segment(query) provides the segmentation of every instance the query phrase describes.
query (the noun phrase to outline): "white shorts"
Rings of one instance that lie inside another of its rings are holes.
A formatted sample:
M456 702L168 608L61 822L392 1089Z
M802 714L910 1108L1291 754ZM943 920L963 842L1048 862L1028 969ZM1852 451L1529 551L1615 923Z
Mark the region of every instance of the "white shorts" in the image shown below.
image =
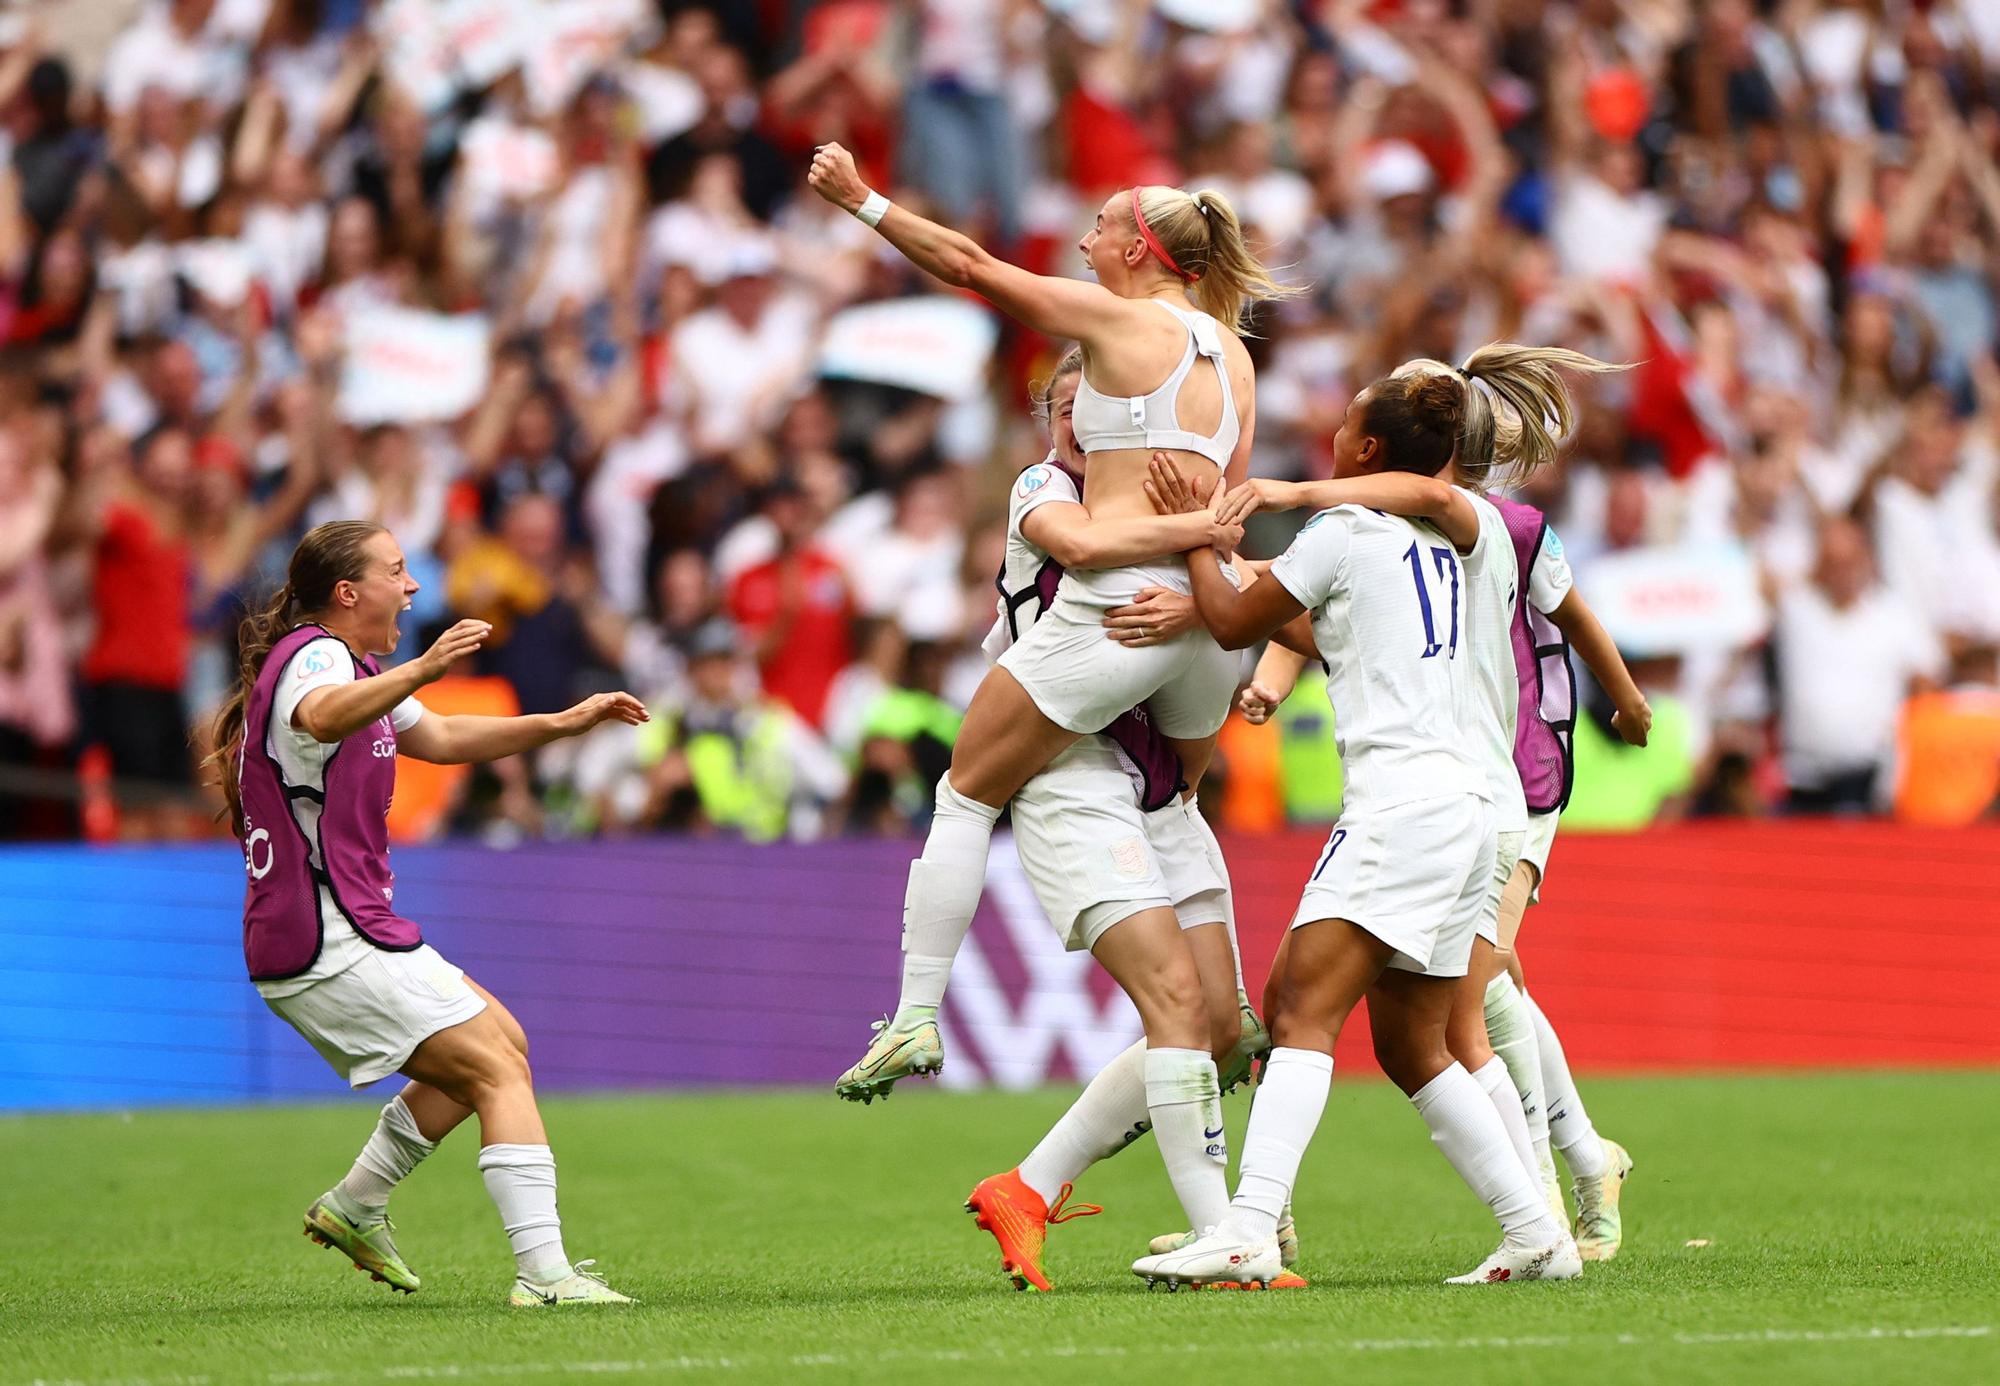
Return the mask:
M1184 929L1227 920L1227 883L1203 835L1187 820L1195 805L1174 802L1148 815L1140 808L1134 785L1117 750L1103 737L1082 738L1027 783L1011 803L1017 856L1042 908L1068 951L1088 950L1112 926L1147 908L1174 907Z
M1535 869L1535 884L1530 896L1530 903L1539 903L1541 885L1546 871L1546 867L1558 829L1560 812L1531 815L1520 858L1522 862L1532 865Z
M1183 930L1232 921L1227 869L1212 833L1202 821L1197 800L1179 799L1145 816L1149 842L1161 867L1171 901Z
M299 992L280 998L265 998L268 1006L303 1035L332 1067L357 1089L398 1071L421 1042L433 1034L473 1018L486 1008L486 1001L465 980L463 972L427 944L407 953L374 949L354 965Z
M1105 609L1060 597L999 660L1028 693L1042 713L1064 729L1085 734L1100 732L1125 711L1146 702L1155 726L1169 738L1188 740L1216 735L1225 721L1239 682L1240 655L1224 650L1199 626L1164 644L1132 648L1111 639L1102 624Z
M1493 870L1477 933L1478 937L1497 947L1498 943L1497 925L1505 890L1521 857L1525 836L1521 831L1497 832Z
M1455 794L1380 809L1356 804L1344 808L1305 888L1290 927L1324 919L1345 919L1395 949L1389 967L1437 977L1459 977L1467 973L1472 943L1479 930L1492 883L1497 842L1492 805L1474 794Z

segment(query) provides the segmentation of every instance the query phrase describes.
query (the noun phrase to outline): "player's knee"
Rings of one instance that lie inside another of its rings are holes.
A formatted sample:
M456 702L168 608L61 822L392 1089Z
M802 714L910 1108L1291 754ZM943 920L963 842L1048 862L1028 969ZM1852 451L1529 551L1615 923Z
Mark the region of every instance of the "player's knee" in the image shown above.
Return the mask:
M486 1047L468 1066L466 1085L476 1099L467 1103L476 1107L486 1098L532 1088L532 1075L526 1053L503 1034L498 1043Z

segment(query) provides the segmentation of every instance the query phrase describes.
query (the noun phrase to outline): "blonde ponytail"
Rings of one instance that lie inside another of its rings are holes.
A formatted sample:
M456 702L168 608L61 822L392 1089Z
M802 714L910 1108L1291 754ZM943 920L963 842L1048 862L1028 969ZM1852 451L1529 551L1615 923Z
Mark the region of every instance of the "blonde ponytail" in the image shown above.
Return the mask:
M1303 290L1279 283L1249 249L1236 213L1224 194L1206 189L1193 192L1166 186L1148 186L1135 189L1140 229L1160 242L1164 262L1188 283L1190 296L1201 310L1240 333L1244 329L1249 311L1258 302L1295 296Z
M1500 341L1474 350L1461 368L1428 358L1408 362L1393 373L1397 376L1450 374L1462 382L1464 402L1456 459L1457 476L1467 485L1482 491L1498 486L1516 486L1557 459L1562 445L1576 426L1575 404L1558 368L1591 374L1614 372L1630 368L1565 348L1524 346Z

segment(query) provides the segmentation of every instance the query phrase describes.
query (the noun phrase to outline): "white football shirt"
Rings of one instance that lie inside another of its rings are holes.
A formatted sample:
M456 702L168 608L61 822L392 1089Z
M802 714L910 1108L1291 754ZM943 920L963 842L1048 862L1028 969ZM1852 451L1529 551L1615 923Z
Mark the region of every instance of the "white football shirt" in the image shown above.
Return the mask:
M1459 722L1473 671L1465 650L1465 571L1451 543L1433 528L1349 504L1321 512L1310 520L1269 571L1309 612L1316 645L1329 668L1328 695L1336 713L1336 738L1346 780L1344 815L1364 807L1385 807L1462 792L1490 798L1492 778Z
M1025 469L1018 477L1010 493L1007 539L1001 575L1005 590L996 602L997 620L980 646L989 659L997 661L1040 613L1032 602L1018 610L1010 623L1006 596L1031 590L1050 556L1024 536L1022 526L1029 513L1051 502L1082 504L1081 491L1068 473L1051 459Z
M1491 781L1497 832L1525 831L1529 823L1515 752L1520 690L1512 633L1519 581L1518 564L1505 519L1499 509L1475 493L1459 488L1479 515L1480 534L1474 549L1461 557L1465 575L1465 625L1462 658L1469 659L1474 676L1462 689L1468 699L1459 724L1471 735Z

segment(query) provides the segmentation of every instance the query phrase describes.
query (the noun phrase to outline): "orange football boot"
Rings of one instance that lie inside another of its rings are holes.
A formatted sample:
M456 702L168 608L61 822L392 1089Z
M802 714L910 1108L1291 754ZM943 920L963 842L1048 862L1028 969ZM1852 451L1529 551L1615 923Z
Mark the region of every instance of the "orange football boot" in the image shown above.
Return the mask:
M1053 1288L1041 1265L1047 1226L1103 1212L1099 1205L1079 1204L1072 1208L1066 1205L1074 1187L1065 1182L1053 1207L1020 1177L1017 1168L982 1180L968 1196L964 1208L974 1215L977 1227L994 1235L1002 1254L1002 1266L1018 1290L1048 1291Z
M1247 1290L1252 1291L1302 1289L1309 1287L1309 1282L1295 1271L1287 1269L1266 1284L1255 1284L1246 1285L1228 1281L1211 1282L1198 1287L1209 1290Z

